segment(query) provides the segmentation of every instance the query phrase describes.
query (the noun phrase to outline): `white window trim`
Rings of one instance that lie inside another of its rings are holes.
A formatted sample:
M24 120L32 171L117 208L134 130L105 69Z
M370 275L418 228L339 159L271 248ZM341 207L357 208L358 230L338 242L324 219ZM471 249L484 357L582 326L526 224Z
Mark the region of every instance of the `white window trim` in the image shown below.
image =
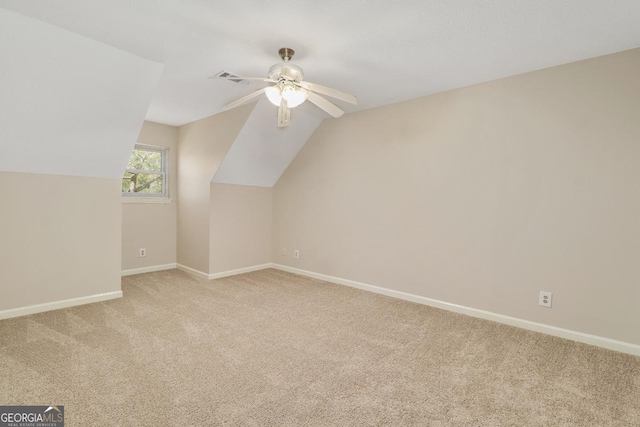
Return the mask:
M150 196L144 197L139 197L123 196L122 203L129 204L167 204L172 202L172 199L167 197L161 197L157 196L149 197Z
M163 178L163 187L164 193L160 195L156 194L140 193L122 192L122 203L139 203L143 204L148 203L171 203L169 183L169 153L170 147L148 145L146 144L135 144L134 149L140 149L159 152L162 154L163 171L160 172ZM125 173L127 172L160 173L157 171L149 171L141 170L125 169Z

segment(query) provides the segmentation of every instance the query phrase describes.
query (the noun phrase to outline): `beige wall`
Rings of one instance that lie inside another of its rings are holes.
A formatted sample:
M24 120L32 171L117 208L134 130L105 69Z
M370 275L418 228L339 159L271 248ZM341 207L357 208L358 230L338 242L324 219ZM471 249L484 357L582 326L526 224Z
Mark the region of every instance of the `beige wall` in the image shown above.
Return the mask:
M272 257L274 262L551 325L633 343L640 344L640 263L640 166L640 49L549 69L357 113L322 123L274 188L274 219ZM552 310L538 306L539 290L554 292ZM299 261L290 257L294 247L302 251ZM279 254L284 246L288 251L286 258Z
M121 212L120 207L120 180L108 179L5 172L0 173L0 310L16 308L116 291L120 291Z
M210 211L210 272L215 273L259 265L271 262L272 220L272 188L223 184L211 184Z
M210 183L216 171L256 104L247 105L182 126L178 129L179 150L178 167L178 222L177 259L180 264L204 273L209 273L210 253L209 243L210 231Z
M122 202L122 270L127 270L176 263L177 219L177 158L178 140L176 127L145 121L142 127L137 143L164 147L168 147L169 166L168 170L169 178L169 191L170 203L130 203L137 200L129 197L126 202ZM139 248L145 248L147 255L143 258L139 258Z

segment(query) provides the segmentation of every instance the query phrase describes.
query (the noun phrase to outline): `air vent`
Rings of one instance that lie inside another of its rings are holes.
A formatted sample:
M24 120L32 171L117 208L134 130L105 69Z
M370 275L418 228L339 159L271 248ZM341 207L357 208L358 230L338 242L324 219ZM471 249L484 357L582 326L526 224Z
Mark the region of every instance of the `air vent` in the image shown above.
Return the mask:
M215 77L221 77L225 78L232 77L229 81L237 83L243 82L243 79L239 76L233 73L223 70L215 75ZM233 77L237 77L237 79L233 78Z

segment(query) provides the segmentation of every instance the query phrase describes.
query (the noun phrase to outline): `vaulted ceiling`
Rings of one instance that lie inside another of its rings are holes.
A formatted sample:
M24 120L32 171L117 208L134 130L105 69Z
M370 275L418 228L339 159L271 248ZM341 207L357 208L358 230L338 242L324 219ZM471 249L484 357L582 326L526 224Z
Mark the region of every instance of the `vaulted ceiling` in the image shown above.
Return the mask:
M172 1L142 0L54 0L42 1L0 0L0 6L150 61L164 65L164 70L149 102L146 119L162 123L180 125L220 112L225 104L257 89L259 85L207 80L222 69L246 76L265 76L270 66L279 61L276 50L286 46L297 50L293 61L303 68L307 80L353 93L360 99L357 107L335 102L348 112L364 109L516 74L624 50L640 46L640 2L636 0L603 1L599 0L446 0L344 0L338 1L284 0L267 2L259 0L216 1L194 0ZM275 138L285 138L285 133L263 133L255 130L276 127L276 108L255 108L238 141L240 148L231 148L232 164L221 166L220 179L243 175L230 171L243 153L249 153ZM294 145L300 146L321 120L329 117L315 108L306 108L298 114L307 124L293 133L299 134ZM62 58L70 72L85 73L83 62L91 62L95 58L78 50L78 58ZM277 159L292 156L272 154L265 162L275 162L274 171L283 168ZM106 77L98 73L92 76L97 87L103 85ZM46 74L48 66L43 62L39 71ZM154 71L149 70L149 82L154 82ZM274 179L259 179L265 186Z
M121 178L162 71L162 65L136 56L113 47L21 15L0 9L0 171L38 173L109 178Z

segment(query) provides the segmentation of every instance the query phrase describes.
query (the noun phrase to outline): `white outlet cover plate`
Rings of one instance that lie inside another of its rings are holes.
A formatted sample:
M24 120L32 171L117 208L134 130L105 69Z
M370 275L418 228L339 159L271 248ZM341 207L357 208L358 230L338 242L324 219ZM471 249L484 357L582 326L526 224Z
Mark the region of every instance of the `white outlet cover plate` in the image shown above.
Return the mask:
M552 295L554 295L550 292L542 291L540 291L539 300L539 305L542 306L550 308L552 307ZM546 300L545 302L545 298L546 296Z

